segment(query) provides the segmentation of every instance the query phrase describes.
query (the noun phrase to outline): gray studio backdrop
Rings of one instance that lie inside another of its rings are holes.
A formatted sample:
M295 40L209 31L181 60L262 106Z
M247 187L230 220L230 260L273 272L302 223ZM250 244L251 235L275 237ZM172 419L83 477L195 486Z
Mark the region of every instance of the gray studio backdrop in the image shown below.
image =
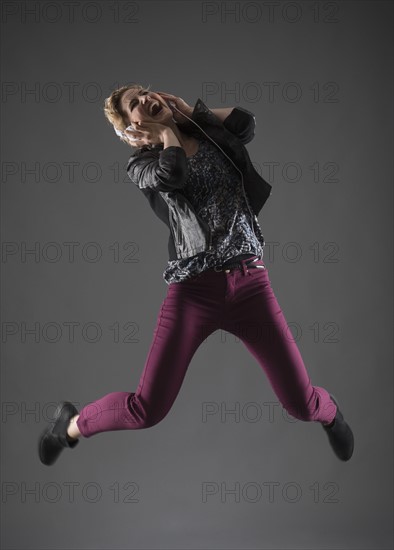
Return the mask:
M43 2L2 2L2 358L1 371L2 393L2 549L392 549L392 278L392 2L384 2L185 2ZM37 439L63 398L80 408L112 391L135 391L149 350L159 309L168 289L161 275L167 264L168 229L152 212L145 197L124 172L131 148L120 142L102 114L103 101L117 85L133 82L178 95L193 106L199 97L211 108L241 106L256 114L256 137L247 147L256 168L274 187L258 219L266 241L265 258L274 290L304 359L313 384L324 387L338 398L355 436L355 453L347 464L337 460L319 423L298 422L285 414L258 363L231 334L216 332L207 339L192 359L183 385L171 411L161 423L147 430L103 433L81 441L76 450L65 450L53 468L44 467L38 460Z

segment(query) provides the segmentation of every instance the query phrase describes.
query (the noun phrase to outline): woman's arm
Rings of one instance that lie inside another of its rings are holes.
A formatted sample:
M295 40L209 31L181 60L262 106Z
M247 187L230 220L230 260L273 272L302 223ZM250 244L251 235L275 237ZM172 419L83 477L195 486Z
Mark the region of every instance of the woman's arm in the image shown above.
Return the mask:
M199 97L194 107L191 118L198 123L201 119L202 121L212 116L221 122L226 129L238 137L243 144L247 144L254 138L256 122L255 115L250 111L241 107L216 108L210 109ZM184 124L186 128L192 128L192 123L189 121Z
M185 185L187 177L187 165L186 154L178 139L171 128L165 128L162 133L162 137L163 149L159 151L159 157L154 153L152 159L152 153L148 151L142 152L142 149L137 149L134 154L130 158L126 170L131 180L141 189L149 187L159 191L170 192L183 187Z
M234 134L245 144L249 143L253 138L255 134L256 119L253 113L241 107L232 107L228 108L223 108L209 109L224 125L224 127Z
M171 128L167 128L162 132L163 140L163 148L165 149L168 147L173 146L182 147L178 139L175 134L172 130Z

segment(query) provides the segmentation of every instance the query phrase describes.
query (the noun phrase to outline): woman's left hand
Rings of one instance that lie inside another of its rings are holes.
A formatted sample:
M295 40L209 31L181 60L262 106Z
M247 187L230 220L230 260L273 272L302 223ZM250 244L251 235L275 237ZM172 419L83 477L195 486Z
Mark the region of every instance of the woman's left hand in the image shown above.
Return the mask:
M162 92L155 92L166 100L174 102L176 107L184 114L191 118L193 112L193 108L189 105L181 98L168 93ZM175 110L173 112L173 116L176 121L180 123L185 122L185 118Z

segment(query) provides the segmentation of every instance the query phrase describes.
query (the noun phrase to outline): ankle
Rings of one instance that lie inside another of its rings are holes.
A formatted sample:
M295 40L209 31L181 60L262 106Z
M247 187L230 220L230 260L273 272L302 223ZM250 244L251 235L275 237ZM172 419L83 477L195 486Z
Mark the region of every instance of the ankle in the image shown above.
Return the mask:
M335 418L329 423L323 423L324 426L328 428L331 428L335 423Z
M66 433L68 438L72 440L77 439L78 439L81 434L77 426L77 421L79 417L79 414L70 419L69 425L68 425Z

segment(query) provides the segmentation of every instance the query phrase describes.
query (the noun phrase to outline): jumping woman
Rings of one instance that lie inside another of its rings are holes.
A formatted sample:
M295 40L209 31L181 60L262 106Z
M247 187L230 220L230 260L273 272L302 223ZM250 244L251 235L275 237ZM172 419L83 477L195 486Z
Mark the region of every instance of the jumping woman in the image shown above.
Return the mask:
M179 392L189 365L197 349L208 336L221 329L238 337L255 358L265 373L277 397L286 411L299 420L320 422L337 457L345 462L352 457L354 445L353 433L340 411L337 399L322 387L312 385L302 358L271 286L268 270L263 261L264 238L257 217L271 193L271 185L262 178L254 168L245 145L254 138L256 121L253 113L241 107L210 109L198 98L193 109L181 98L168 93L150 91L148 87L133 83L113 91L104 103L104 114L121 140L133 149L126 168L129 178L145 195L153 211L169 229L168 251L169 259L163 277L169 288L159 312L151 346L136 391L109 393L78 411L69 400L59 403L52 421L39 438L39 458L44 465L53 465L64 448L76 448L80 437L88 438L105 431L145 429L158 424L169 412Z

